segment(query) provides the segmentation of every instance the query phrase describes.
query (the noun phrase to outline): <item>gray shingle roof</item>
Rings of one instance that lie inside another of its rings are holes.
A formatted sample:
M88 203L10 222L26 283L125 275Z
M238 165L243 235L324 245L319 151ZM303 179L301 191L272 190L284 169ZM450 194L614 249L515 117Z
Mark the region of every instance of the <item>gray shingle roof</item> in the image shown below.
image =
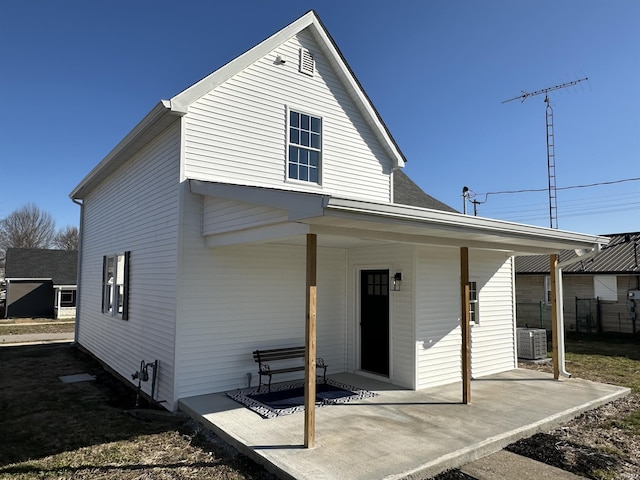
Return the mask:
M564 273L618 274L629 273L640 273L640 232L605 235L612 239L609 244L603 248L602 252L592 260L580 262L563 269ZM516 274L540 274L549 272L549 256L524 256L516 258ZM577 257L574 251L561 251L560 256L561 261Z
M8 248L6 254L5 277L9 279L14 278L52 278L54 285L76 285L78 251L38 249Z
M402 171L398 169L393 172L394 190L394 203L405 205L458 213L459 212L446 204L432 197L426 193L416 184Z

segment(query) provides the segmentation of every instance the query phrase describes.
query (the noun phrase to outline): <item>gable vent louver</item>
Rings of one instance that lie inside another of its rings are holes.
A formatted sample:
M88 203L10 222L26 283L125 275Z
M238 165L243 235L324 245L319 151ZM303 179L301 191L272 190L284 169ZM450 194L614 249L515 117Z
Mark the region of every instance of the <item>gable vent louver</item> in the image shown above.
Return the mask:
M315 64L313 55L310 51L302 48L300 49L299 70L300 72L308 75L313 76Z

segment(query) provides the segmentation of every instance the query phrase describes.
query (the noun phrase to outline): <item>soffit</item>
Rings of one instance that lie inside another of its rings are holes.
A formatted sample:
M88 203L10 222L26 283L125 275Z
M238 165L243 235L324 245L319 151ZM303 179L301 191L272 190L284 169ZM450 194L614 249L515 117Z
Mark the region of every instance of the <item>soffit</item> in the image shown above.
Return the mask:
M309 226L304 232L318 234L319 245L323 245L321 237L328 236L330 246L343 246L400 243L432 245L464 246L510 252L517 255L554 253L562 249L592 248L597 244L607 244L608 238L532 226L424 208L337 198L324 195L191 180L190 184L192 193L246 201L260 205L288 210L290 222ZM270 242L299 244L305 238L300 235L288 235L281 238L271 238ZM245 228L241 239L249 239Z

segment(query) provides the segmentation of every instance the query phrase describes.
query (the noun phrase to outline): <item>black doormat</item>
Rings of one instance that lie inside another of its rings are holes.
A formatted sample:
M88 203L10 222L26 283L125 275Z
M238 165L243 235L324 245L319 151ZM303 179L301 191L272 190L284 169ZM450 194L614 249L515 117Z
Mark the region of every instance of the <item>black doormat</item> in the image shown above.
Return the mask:
M267 392L267 387L263 386L260 392L257 387L228 393L229 397L243 404L248 408L266 418L273 418L278 416L287 415L300 411L304 411L304 385L301 381L293 384L280 385L272 387L271 392ZM328 405L345 403L375 396L375 393L345 384L339 383L328 379L326 384L322 383L316 385L316 408Z

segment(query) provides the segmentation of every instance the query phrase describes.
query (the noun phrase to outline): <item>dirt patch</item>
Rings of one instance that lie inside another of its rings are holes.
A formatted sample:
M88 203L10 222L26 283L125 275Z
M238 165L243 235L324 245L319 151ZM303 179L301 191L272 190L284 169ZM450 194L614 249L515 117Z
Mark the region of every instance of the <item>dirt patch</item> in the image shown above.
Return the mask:
M69 320L37 319L28 318L24 319L12 319L0 320L0 336L33 334L68 333L73 333L75 328L75 322L73 319Z
M0 479L103 479L110 480L152 478L159 479L270 480L275 478L261 467L186 419L144 403L141 413L131 412L136 400L135 391L114 378L89 356L69 345L40 345L17 347L3 347L0 351L0 411ZM96 377L96 381L67 384L60 381L59 376L88 372Z
M640 436L632 424L627 424L625 420L636 415L640 410L640 394L633 394L629 396L585 413L563 426L546 433L540 433L509 446L507 450L591 479L640 480Z

